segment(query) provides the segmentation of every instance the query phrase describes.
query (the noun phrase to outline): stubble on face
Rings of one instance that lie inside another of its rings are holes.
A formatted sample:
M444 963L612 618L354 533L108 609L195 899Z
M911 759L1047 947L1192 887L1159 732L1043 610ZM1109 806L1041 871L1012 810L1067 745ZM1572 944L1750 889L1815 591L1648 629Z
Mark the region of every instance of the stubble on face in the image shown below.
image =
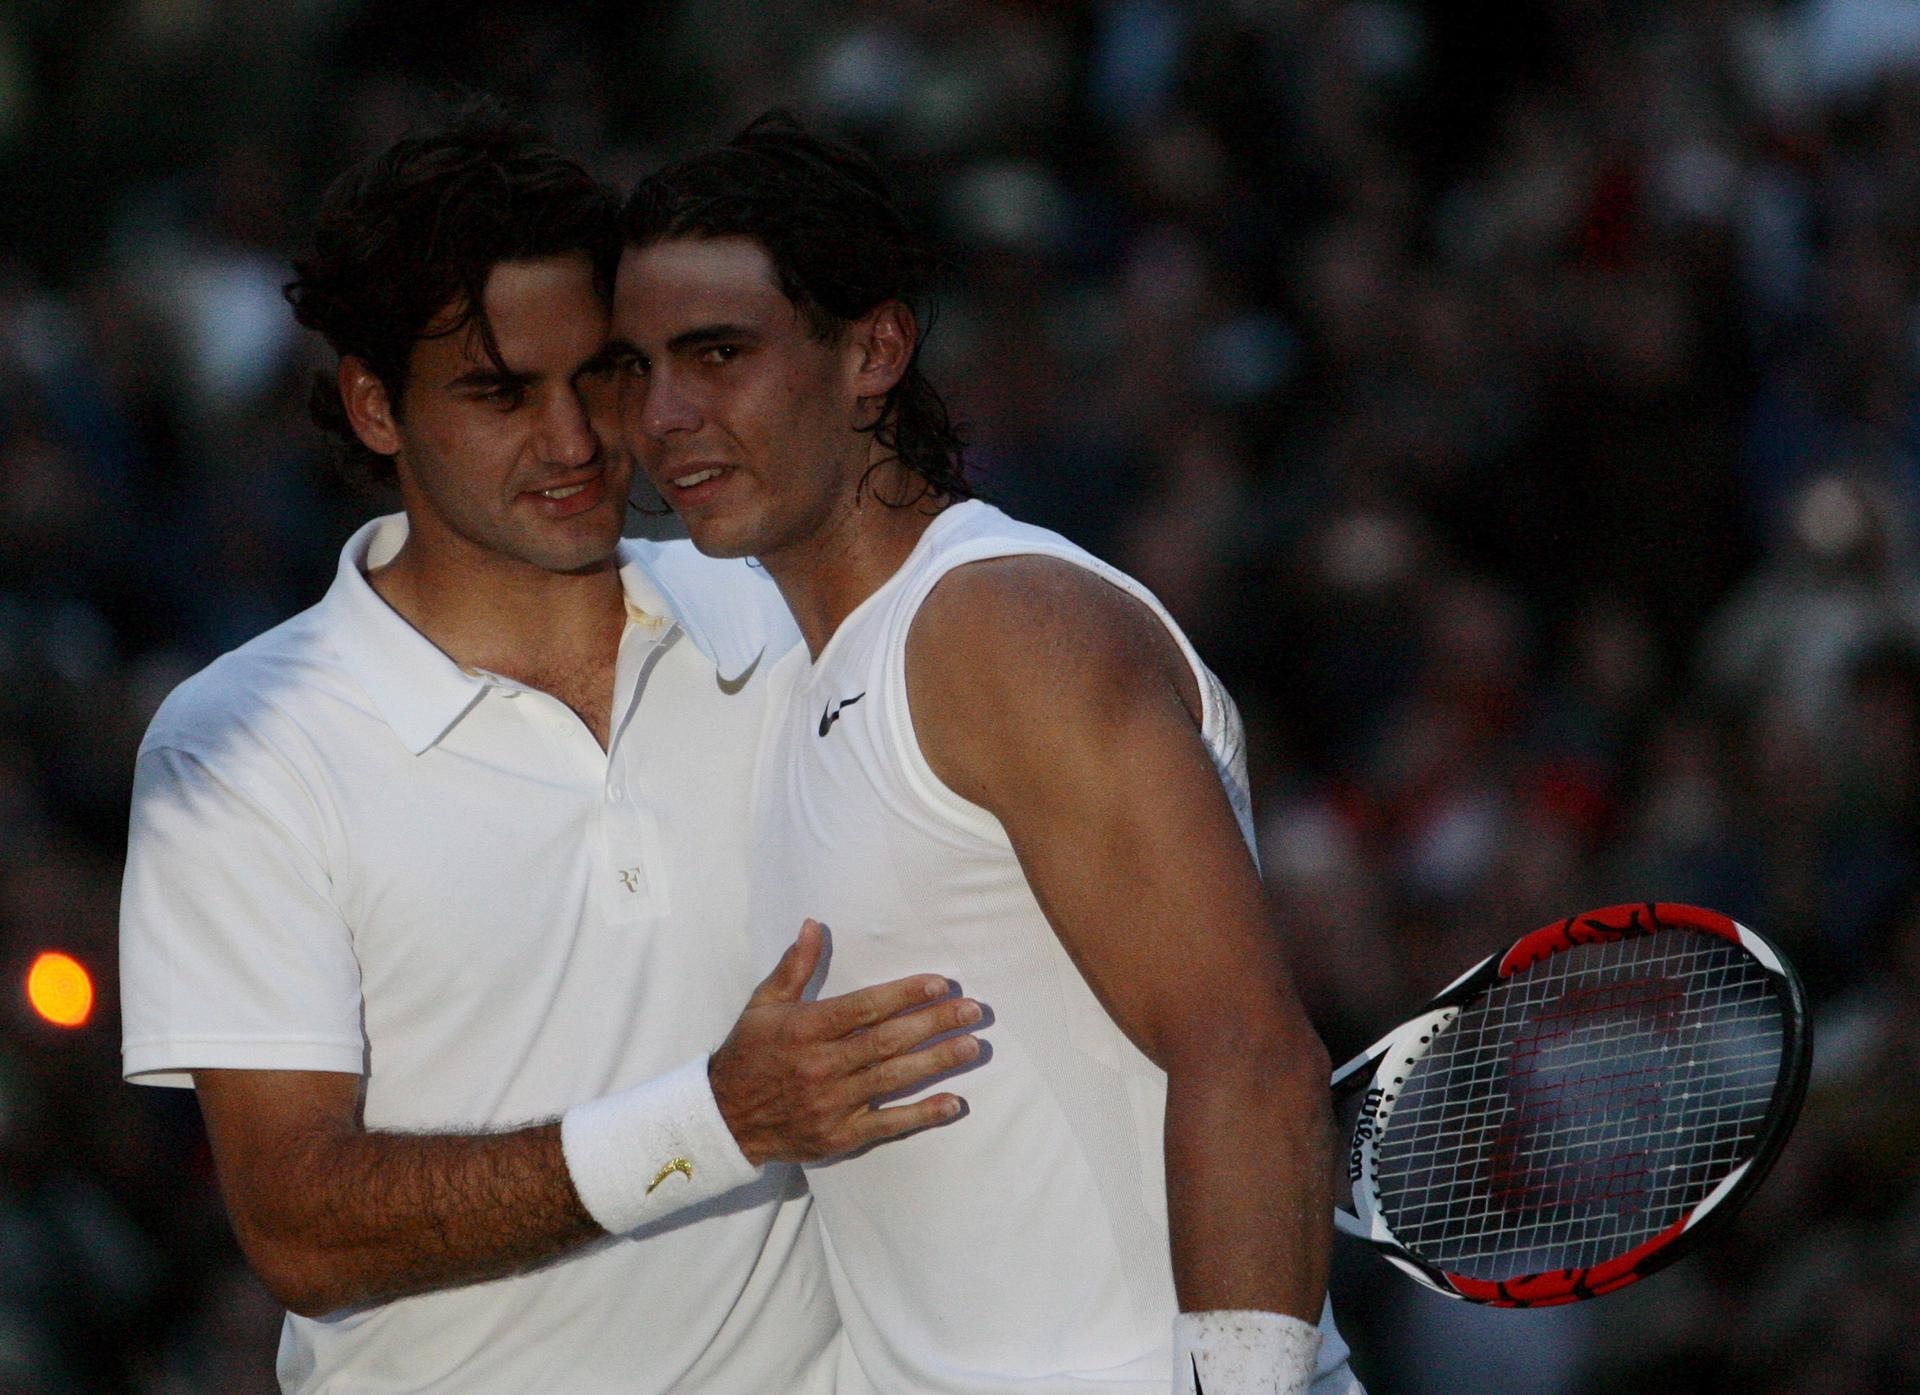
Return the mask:
M584 253L497 265L489 277L482 300L498 357L488 354L477 320L449 334L423 338L414 348L399 426L402 444L395 461L410 526L409 544L399 560L420 574L474 581L535 573L569 575L607 567L621 536L632 463L614 428L614 385L605 353L607 309L594 289L590 261Z
M844 340L823 336L778 288L767 252L748 238L674 239L625 251L616 289L612 337L638 369L623 389L622 428L634 454L702 551L715 556L753 556L775 568L787 557L825 545L854 512L872 438L856 429L859 405L848 389L848 347Z

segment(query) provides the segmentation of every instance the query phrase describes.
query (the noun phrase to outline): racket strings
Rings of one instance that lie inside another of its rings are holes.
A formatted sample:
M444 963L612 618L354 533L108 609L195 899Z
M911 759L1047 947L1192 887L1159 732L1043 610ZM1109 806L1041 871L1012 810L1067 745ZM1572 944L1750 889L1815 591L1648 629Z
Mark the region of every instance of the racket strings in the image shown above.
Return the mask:
M1480 1279L1592 1266L1658 1235L1688 1214L1722 1178L1752 1153L1779 1072L1785 1024L1772 977L1738 947L1715 936L1677 929L1617 942L1569 949L1499 983L1465 1007L1396 1088L1374 1167L1377 1204L1401 1244L1439 1266Z

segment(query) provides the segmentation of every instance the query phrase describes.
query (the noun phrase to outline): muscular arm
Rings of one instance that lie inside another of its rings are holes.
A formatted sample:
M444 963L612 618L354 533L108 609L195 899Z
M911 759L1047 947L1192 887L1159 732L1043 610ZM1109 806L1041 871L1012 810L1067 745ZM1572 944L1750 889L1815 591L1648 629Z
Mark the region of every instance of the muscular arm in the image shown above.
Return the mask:
M935 773L955 792L993 812L1005 828L1048 921L1115 1022L1167 1074L1166 1155L1174 1276L1181 1309L1257 1308L1318 1322L1330 1241L1332 1129L1326 1090L1328 1058L1304 1015L1268 924L1257 874L1199 731L1197 687L1172 638L1144 606L1085 570L1050 558L1015 557L963 566L939 583L915 619L906 653L915 732Z
M559 1120L501 1132L418 1134L364 1129L359 1076L317 1071L199 1070L193 1073L227 1207L243 1250L274 1296L292 1311L308 1316L525 1271L604 1233L582 1204L562 1148ZM802 999L822 948L819 929L811 923L752 997L727 1039L708 1061L708 1078L721 1116L747 1161L815 1161L953 1118L960 1101L948 1092L878 1109L871 1103L971 1060L978 1048L972 1035L948 1035L978 1021L978 1005L949 995L946 979L919 975L813 1003ZM635 1167L649 1170L658 1162L635 1158Z
M313 1317L344 1307L523 1271L602 1233L581 1205L567 1172L557 1120L499 1134L421 1135L372 1132L360 1127L360 1078L331 1072L201 1070L194 1078L230 1216L242 1248L275 1297L294 1312Z

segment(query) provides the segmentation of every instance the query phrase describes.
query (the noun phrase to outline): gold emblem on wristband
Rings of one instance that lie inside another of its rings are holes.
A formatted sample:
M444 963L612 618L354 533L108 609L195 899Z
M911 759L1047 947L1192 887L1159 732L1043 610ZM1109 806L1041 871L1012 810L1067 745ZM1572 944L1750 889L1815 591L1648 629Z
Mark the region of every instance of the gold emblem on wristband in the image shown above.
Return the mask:
M645 1195L649 1195L670 1176L676 1173L682 1174L691 1182L695 1171L691 1161L683 1157L677 1157L664 1165L646 1189Z

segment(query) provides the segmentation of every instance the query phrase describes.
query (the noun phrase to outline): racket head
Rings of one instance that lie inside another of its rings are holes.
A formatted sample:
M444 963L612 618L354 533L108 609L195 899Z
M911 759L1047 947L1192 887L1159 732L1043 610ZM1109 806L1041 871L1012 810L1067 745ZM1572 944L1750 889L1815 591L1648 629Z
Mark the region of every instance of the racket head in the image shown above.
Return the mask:
M1718 912L1672 903L1636 903L1581 913L1537 930L1462 974L1414 1017L1334 1073L1334 1094L1352 1120L1342 1161L1352 1200L1334 1219L1427 1287L1450 1297L1502 1307L1554 1306L1617 1291L1676 1260L1727 1219L1762 1180L1798 1118L1812 1050L1804 991L1789 962L1759 935Z

